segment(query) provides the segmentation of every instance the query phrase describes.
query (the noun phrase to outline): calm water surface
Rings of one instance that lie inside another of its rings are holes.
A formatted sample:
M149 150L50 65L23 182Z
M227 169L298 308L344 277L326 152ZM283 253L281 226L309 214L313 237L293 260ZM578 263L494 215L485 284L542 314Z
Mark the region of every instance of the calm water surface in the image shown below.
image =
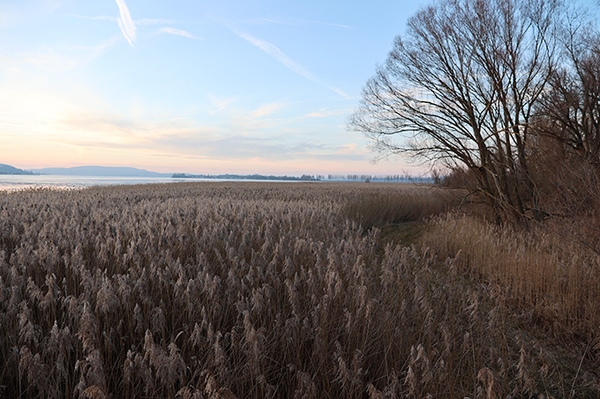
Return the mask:
M264 180L244 179L190 178L154 177L126 177L104 176L76 176L54 175L0 175L0 191L9 191L33 188L75 189L96 186L103 186L124 185L187 182L264 182ZM268 180L268 182L289 183L298 181L276 180Z
M0 191L8 191L32 188L55 188L59 189L74 188L82 188L94 186L123 185L139 184L168 183L186 181L209 181L206 179L193 179L189 178L183 179L176 179L168 177L118 177L110 176L106 177L100 176L74 176L52 175L0 175Z

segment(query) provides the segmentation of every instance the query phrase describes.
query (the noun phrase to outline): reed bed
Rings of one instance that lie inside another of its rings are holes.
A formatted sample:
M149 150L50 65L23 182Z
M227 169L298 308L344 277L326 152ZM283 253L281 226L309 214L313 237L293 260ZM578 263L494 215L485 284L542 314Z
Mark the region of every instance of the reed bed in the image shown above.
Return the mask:
M369 202L372 195L413 196L414 190L399 185L206 183L100 188L72 191L34 190L0 194L0 397L39 398L177 397L182 398L439 398L577 397L599 393L596 375L566 368L560 351L544 347L534 337L518 328L507 304L491 295L488 287L474 283L461 273L462 258L440 258L431 250L392 244L379 251L379 229L366 229L346 213L351 204Z
M593 346L600 338L600 257L594 248L577 239L582 228L581 224L573 221L550 221L526 230L491 224L481 219L465 215L450 214L433 221L424 238L424 244L429 246L441 256L457 256L462 270L481 280L502 287L505 297L513 307L546 332L562 335L576 336Z
M403 190L399 190L392 185L390 186L380 186L373 190L360 190L349 198L349 200L342 210L344 215L359 222L366 229L376 227L380 228L386 225L418 221L427 218L444 213L454 208L460 203L462 190L443 189L433 186L408 186Z

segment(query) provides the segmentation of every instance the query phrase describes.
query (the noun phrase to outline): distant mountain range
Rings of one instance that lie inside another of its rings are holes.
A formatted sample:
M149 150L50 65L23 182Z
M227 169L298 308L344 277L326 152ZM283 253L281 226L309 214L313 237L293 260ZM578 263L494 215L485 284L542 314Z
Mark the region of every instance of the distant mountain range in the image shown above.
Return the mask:
M36 173L46 175L59 175L82 176L98 176L121 177L171 177L172 173L161 173L149 171L144 169L140 169L129 167L115 167L93 166L77 166L79 167L61 168L45 168L31 170Z
M0 164L0 174L9 175L33 175L34 173L30 171L26 171L9 165L4 164Z
M46 168L27 170L20 169L10 165L4 164L0 164L0 175L58 175L81 176L93 176L116 177L171 177L173 173L161 173L130 167L115 167L93 166L84 166L65 168Z

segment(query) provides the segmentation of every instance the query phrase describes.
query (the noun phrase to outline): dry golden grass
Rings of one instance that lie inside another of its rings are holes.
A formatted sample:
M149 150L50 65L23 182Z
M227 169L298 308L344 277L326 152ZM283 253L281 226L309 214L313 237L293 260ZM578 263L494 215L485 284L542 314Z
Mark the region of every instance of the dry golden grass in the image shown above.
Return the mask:
M342 209L343 214L350 218L358 221L365 228L382 227L388 224L396 224L416 221L442 213L456 206L460 197L455 190L445 190L432 186L407 185L399 187L395 185L379 185L375 188L369 190L362 186L359 195L354 195Z
M448 215L432 222L423 240L425 245L429 246L442 256L457 256L462 269L488 282L500 285L513 306L522 308L523 312L529 312L531 319L546 330L560 334L577 334L589 342L600 337L600 255L576 240L578 225L563 221L550 221L526 230L498 226L470 216Z
M403 220L394 209L411 192L412 219L440 212L447 205L428 205L432 192L399 185L206 183L100 188L72 191L39 190L0 194L0 397L45 398L164 397L199 398L391 398L455 397L459 398L554 397L597 395L598 384L586 361L581 371L570 367L573 350L564 355L556 348L547 348L521 327L509 304L484 285L464 277L464 258L440 258L435 251L389 244L380 252L380 229L367 227ZM371 208L390 209L385 219L361 219ZM455 253L447 242L448 253Z

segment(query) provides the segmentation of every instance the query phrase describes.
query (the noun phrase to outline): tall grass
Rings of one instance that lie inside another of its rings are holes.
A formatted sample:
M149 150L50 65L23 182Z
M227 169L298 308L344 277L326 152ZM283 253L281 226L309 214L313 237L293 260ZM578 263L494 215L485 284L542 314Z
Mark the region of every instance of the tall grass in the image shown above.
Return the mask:
M524 230L487 223L480 219L467 216L448 215L434 221L423 239L425 244L436 250L442 256L457 256L462 269L490 283L496 284L503 288L510 303L528 314L531 321L547 331L559 334L576 334L587 342L592 342L600 337L600 258L597 253L575 239L578 226L563 222L555 223L550 222Z
M381 227L387 224L396 224L416 221L442 213L456 206L460 197L456 190L444 190L430 186L407 186L400 190L393 186L381 186L374 190L363 190L362 195L354 195L347 203L342 210L343 214L350 218L358 221L364 228Z
M487 287L472 282L461 273L462 258L441 259L431 250L392 245L378 252L379 229L368 230L347 215L347 209L373 195L388 196L391 185L264 184L221 183L98 188L75 191L39 190L0 194L0 396L30 398L176 397L189 398L316 398L528 397L540 395L560 397L598 393L592 374L574 372L557 361L558 351L541 346L536 339L519 328L506 303L491 295Z

